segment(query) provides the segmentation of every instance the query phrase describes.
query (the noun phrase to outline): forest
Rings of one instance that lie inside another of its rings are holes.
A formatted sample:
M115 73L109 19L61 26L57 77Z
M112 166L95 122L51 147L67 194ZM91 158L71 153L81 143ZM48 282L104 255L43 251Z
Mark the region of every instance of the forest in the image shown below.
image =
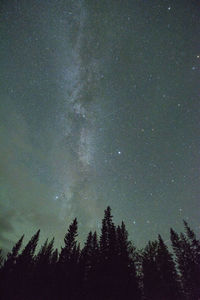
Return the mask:
M129 240L128 233L124 222L117 226L114 224L110 206L105 209L99 238L96 232L89 232L83 248L77 241L78 229L77 218L71 223L64 238L64 245L60 251L54 248L54 239L45 241L37 252L36 248L39 240L40 230L37 231L22 250L23 235L4 259L1 250L0 263L0 299L7 300L11 299L15 300L51 300L55 299L62 300L122 300L168 300L179 299L196 300L200 299L200 241L185 220L184 222L184 232L179 234L171 228L170 234L172 250L170 251L159 234L156 241L150 241L142 250L137 250L133 243Z

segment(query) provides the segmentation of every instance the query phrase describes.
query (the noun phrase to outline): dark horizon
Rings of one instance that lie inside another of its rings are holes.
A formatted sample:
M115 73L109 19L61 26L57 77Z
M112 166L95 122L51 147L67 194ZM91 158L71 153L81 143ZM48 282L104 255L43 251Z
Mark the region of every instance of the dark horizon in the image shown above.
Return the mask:
M184 232L179 234L171 228L170 236L173 252L168 248L160 235L153 241L149 241L144 249L138 250L129 239L127 230L124 222L117 226L114 224L111 209L108 205L104 212L100 236L93 232L89 232L83 247L77 242L78 230L77 218L72 221L64 237L64 244L60 251L54 247L54 239L46 239L37 252L36 251L40 235L40 229L35 233L27 244L22 249L23 235L8 254L7 258L3 260L0 249L0 296L2 300L12 299L19 300L27 299L70 300L119 300L124 299L129 300L158 300L162 299L169 300L198 300L200 295L200 242L186 221L184 221Z

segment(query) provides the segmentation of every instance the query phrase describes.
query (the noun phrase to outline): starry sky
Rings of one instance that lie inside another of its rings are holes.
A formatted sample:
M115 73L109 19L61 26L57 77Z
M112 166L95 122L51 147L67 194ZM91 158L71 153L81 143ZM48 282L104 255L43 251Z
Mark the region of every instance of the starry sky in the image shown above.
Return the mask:
M111 206L116 224L124 220L129 232L130 237L138 247L143 247L148 240L156 238L159 232L168 241L170 227L182 232L182 218L186 219L198 233L200 229L199 139L200 101L199 75L200 61L200 49L199 36L200 28L199 1L195 0L47 0L15 0L11 1L1 0L0 7L0 83L0 244L6 252L24 232L27 240L40 228L42 238L55 236L57 246L61 245L65 233L73 218L77 216L79 223L79 240L83 242L89 230L100 229L103 212L107 205Z

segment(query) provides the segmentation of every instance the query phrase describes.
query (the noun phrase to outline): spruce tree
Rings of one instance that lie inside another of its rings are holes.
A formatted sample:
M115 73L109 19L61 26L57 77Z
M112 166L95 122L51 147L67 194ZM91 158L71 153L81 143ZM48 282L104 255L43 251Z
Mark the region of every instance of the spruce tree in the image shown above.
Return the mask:
M114 299L116 296L116 264L117 254L116 233L116 229L114 224L112 220L111 209L109 205L104 212L104 217L102 221L102 225L100 239L100 252L99 259L98 274L99 278L98 283L99 281L98 295L100 299Z
M24 236L24 234L13 247L12 250L12 251L7 254L7 258L2 266L1 272L0 275L0 279L1 293L2 293L4 298L6 299L7 298L12 297L12 292L13 292L10 288L10 286L14 286L15 285L15 281L16 269L15 271L16 266L16 262L18 257L19 251L21 247Z
M58 285L59 295L58 299L63 299L67 298L72 299L74 292L75 294L76 286L76 277L78 269L79 252L79 246L77 246L77 241L76 241L78 225L77 224L77 220L76 217L70 225L68 231L65 236L64 241L64 247L62 247L58 262L57 264L56 273Z
M82 298L89 298L94 299L96 293L96 289L97 283L96 284L97 278L97 271L99 260L99 246L96 232L94 232L94 234L90 231L87 237L87 239L83 248L81 252L80 261L80 269L82 280L82 288L84 291Z
M180 273L184 297L189 300L190 299L198 300L200 297L200 274L199 253L199 243L193 231L189 227L187 223L184 223L185 227L187 236L181 232L179 236L172 228L171 231L171 236L172 246L176 256L176 260L178 268Z
M35 264L34 270L35 284L34 293L35 291L35 298L40 299L39 296L43 299L48 298L51 293L52 282L53 280L52 275L51 262L51 258L53 250L54 238L49 242L48 243L48 238L41 247L38 253L34 258Z
M128 239L128 232L126 229L124 222L122 221L122 225L117 227L117 287L118 291L116 300L117 299L123 299L121 298L130 299L140 299L139 281L138 280L136 273L135 260L134 261L135 253L135 249L132 244Z
M8 270L6 271L10 273L12 270L10 269L14 268L19 252L20 248L21 248L24 237L24 235L22 235L22 236L14 246L12 249L12 251L7 254L7 258L4 265L4 268Z
M157 268L157 264L156 260L158 248L158 243L157 241L151 242L149 241L142 254L142 261L143 281L143 293L144 299L153 300L162 299L161 295L161 284L160 275Z
M15 299L24 299L26 298L33 299L33 291L34 283L33 285L34 277L34 255L37 245L39 238L40 230L38 230L32 237L23 250L21 254L17 257L15 271L15 286L16 288L12 291L15 295Z
M75 218L72 223L73 224L70 224L67 234L65 235L64 242L64 247L62 247L61 252L59 258L59 262L61 263L65 263L70 262L70 260L72 257L73 252L77 242L76 243L76 238L78 234L77 233L77 219Z
M163 299L172 300L176 300L181 299L182 295L181 294L180 284L179 279L173 259L172 255L169 251L163 240L159 234L158 239L158 245L156 261L158 270L160 275L160 284L161 284L160 288L162 292L162 295Z

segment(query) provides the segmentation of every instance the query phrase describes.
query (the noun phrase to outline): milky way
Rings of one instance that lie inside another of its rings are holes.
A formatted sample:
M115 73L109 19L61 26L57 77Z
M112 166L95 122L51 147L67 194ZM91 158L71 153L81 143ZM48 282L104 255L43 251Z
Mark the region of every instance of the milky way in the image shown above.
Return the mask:
M159 233L168 239L170 226L182 231L182 219L185 218L198 233L199 229L199 79L199 58L200 52L198 38L200 28L199 11L197 1L111 1L49 1L27 1L18 0L9 2L1 1L1 85L0 117L1 121L0 136L1 141L0 206L0 240L4 249L9 249L23 232L27 239L40 227L43 237L54 235L59 247L70 222L77 216L79 223L79 238L82 242L88 231L100 228L103 211L107 205L111 206L116 224L123 219L127 225L132 240L140 247Z

